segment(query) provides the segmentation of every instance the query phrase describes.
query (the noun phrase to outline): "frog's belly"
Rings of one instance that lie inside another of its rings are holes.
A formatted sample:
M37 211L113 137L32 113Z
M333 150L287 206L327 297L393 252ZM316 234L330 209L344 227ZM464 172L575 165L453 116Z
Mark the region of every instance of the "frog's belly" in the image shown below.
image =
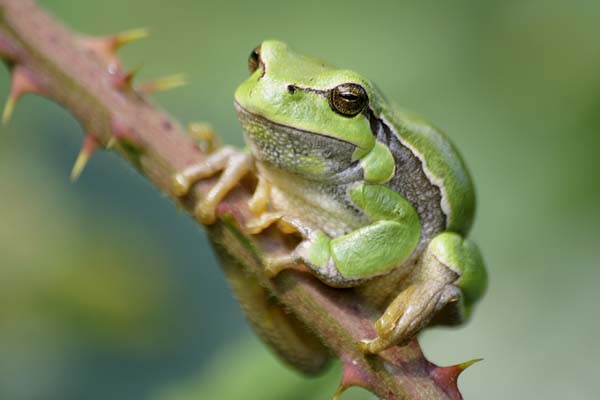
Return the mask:
M350 232L368 223L368 217L353 205L347 193L351 184L333 186L305 180L296 176L264 168L261 172L271 185L271 206L276 210L282 212L285 216L297 221L310 230L320 229L331 237L337 237Z

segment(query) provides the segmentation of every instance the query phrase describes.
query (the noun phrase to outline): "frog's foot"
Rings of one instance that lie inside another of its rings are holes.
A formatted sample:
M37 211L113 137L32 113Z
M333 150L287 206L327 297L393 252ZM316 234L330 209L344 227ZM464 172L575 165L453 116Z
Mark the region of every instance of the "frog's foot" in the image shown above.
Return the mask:
M205 153L212 153L218 147L219 143L218 137L211 126L209 124L201 122L195 122L188 125L188 134L199 143Z
M192 165L177 173L173 176L172 189L173 194L177 196L183 196L187 194L193 184L202 179L213 176L222 171L220 178L207 194L196 206L194 212L197 219L204 224L213 224L216 220L216 208L220 202L231 190L252 168L252 159L250 155L237 151L230 147L225 147L211 154L204 160L200 163Z
M434 315L448 304L460 300L461 292L456 286L437 281L428 281L409 286L390 304L384 313L374 325L378 336L374 339L361 341L361 349L366 353L377 353L397 344L405 344L430 322Z
M454 310L449 314L455 314L461 322L469 317L473 305L484 293L487 281L487 275L482 258L475 244L453 232L442 232L430 241L414 271L413 283L400 293L388 307L382 316L375 324L377 338L360 343L365 353L376 353L398 344L404 344L431 322L433 318L443 310ZM455 317L447 321L440 321L440 323L454 323Z
M273 225L277 225L277 228L282 232L286 234L292 234L299 231L298 224L295 220L286 218L281 212L265 212L250 220L246 224L246 229L252 234L259 234Z

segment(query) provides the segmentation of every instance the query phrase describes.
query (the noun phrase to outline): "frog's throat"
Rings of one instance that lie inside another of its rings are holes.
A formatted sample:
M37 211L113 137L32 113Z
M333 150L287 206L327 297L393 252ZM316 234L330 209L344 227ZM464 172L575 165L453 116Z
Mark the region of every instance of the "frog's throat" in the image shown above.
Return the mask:
M245 108L236 100L234 100L234 106L238 114L249 116L267 126L269 126L275 129L279 128L293 130L299 133L305 133L308 135L312 135L324 137L344 143L357 147L356 144L350 142L339 138L318 132L310 131L298 128L293 126L275 122L260 114L250 111Z

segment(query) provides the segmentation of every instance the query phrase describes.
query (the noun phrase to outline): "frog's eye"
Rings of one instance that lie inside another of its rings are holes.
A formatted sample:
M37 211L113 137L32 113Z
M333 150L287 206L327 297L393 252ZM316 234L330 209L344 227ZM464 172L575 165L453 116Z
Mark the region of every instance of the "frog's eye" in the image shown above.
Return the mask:
M344 83L332 89L329 94L329 103L332 110L346 117L352 117L360 113L368 103L368 96L366 90L360 85L353 83Z
M259 68L259 67L261 63L260 54L261 49L258 45L255 49L253 49L249 56L248 61L248 67L251 75L252 74Z

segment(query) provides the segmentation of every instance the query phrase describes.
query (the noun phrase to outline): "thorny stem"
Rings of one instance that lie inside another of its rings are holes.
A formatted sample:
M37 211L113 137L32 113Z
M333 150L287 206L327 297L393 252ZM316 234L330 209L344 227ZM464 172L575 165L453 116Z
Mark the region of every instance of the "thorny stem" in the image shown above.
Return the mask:
M24 93L37 93L61 104L79 120L87 137L81 157L84 161L96 147L110 147L130 162L159 189L170 196L191 214L195 201L209 190L215 180L206 180L197 185L189 196L179 200L170 193L171 177L175 171L203 160L204 154L185 133L179 123L147 100L142 91L133 89L130 75L124 71L114 53L121 43L118 38L94 39L72 32L51 17L31 0L0 0L0 55L11 70L13 83L8 108ZM240 229L249 215L247 202L252 187L239 186L219 207L219 221L207 229L212 240L233 259L253 273L264 287L312 330L329 350L341 359L345 367L343 384L363 386L383 399L461 399L456 383L458 375L466 366L438 367L426 360L416 340L403 347L395 347L376 355L364 356L356 345L361 339L374 337L373 323L378 316L374 310L359 302L350 290L335 290L302 273L284 272L276 279L270 279L264 275L260 259L265 255L286 249L284 238L275 232L261 236L250 236ZM122 37L121 41L126 42L129 37Z

